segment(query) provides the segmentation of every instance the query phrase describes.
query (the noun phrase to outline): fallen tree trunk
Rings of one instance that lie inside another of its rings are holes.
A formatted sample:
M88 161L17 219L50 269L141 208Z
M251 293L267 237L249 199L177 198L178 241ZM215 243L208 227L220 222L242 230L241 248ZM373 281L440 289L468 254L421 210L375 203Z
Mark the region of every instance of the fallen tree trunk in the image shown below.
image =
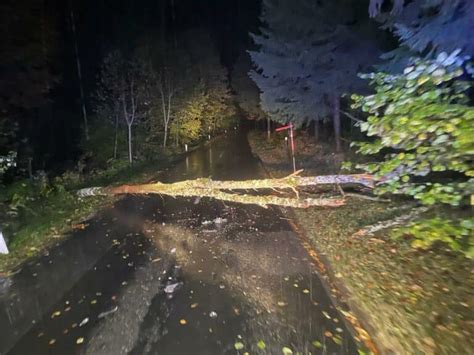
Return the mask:
M311 206L321 206L336 207L345 204L345 198L300 198L296 188L306 186L329 185L357 185L369 188L374 188L376 181L373 176L364 174L344 175L335 175L304 177L299 176L300 171L287 177L276 179L266 179L235 181L219 181L203 178L172 183L163 183L159 182L139 185L123 185L115 187L94 187L82 189L77 192L79 197L105 195L134 194L154 194L167 195L175 197L206 197L218 199L224 201L246 204L254 204L262 206L276 205L299 208L305 208ZM271 195L252 195L244 193L233 193L228 191L251 190L260 190L269 189L275 190L290 189L296 193L296 198Z

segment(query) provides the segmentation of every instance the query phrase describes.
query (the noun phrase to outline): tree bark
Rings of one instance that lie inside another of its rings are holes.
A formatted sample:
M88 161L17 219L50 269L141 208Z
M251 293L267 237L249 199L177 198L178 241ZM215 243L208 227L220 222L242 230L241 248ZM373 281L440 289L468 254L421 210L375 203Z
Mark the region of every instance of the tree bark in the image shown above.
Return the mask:
M132 125L130 124L128 124L128 150L129 160L130 166L133 162L132 149Z
M269 116L267 116L267 138L270 139L271 135L271 121Z
M167 145L168 129L168 123L169 122L165 121L164 126L164 132L163 147L165 148Z
M164 143L164 147L166 147L168 134L168 130L170 119L171 110L171 106L172 92L168 93L168 106L166 116L166 123L165 134Z
M164 89L165 91L164 84L164 74L161 79L160 86L160 90L162 105L163 116L164 130L163 147L166 147L167 143L168 129L168 122L169 124L168 118L166 104L165 96Z
M320 120L315 120L314 123L314 135L315 141L319 141L320 122L318 121Z
M336 207L345 204L344 198L299 198L296 187L334 184L339 185L345 185L350 184L373 188L376 182L373 176L364 174L346 175L337 175L302 177L297 173L284 178L238 181L215 181L204 178L167 184L159 182L140 185L123 185L115 187L95 187L79 190L78 195L82 197L88 196L130 194L157 194L178 197L208 197L226 201L247 204L254 204L262 206L277 205L299 208L305 208L311 206L319 206ZM247 190L264 190L290 189L296 193L296 198L267 195L251 195L244 193L238 193Z
M28 174L30 182L33 182L33 172L32 163L33 159L32 157L28 157Z
M341 143L341 132L340 111L340 99L338 95L334 95L333 100L333 119L334 135L335 139L336 149L337 152L341 152L342 148Z
M115 129L114 146L114 151L113 156L115 160L117 158L118 140L118 127L119 117L117 111L115 114Z

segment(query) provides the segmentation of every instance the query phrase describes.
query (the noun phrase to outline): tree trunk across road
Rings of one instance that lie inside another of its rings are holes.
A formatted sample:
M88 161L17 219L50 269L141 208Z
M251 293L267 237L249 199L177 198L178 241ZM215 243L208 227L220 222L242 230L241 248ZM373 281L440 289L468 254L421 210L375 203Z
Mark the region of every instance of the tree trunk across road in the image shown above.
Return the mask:
M305 177L299 176L300 171L287 177L275 179L265 179L234 181L216 181L205 178L177 182L168 184L159 182L139 185L124 185L113 187L97 187L85 188L78 191L80 197L103 195L136 194L159 194L177 197L208 197L225 201L246 204L255 204L265 207L269 205L276 205L299 208L306 208L312 206L318 206L337 207L345 204L344 198L300 198L296 187L327 185L354 185L369 188L374 188L376 181L373 176L362 174L317 176ZM289 189L295 191L296 197L283 197L275 195L256 195L241 192L252 190L257 191L262 189L278 191Z

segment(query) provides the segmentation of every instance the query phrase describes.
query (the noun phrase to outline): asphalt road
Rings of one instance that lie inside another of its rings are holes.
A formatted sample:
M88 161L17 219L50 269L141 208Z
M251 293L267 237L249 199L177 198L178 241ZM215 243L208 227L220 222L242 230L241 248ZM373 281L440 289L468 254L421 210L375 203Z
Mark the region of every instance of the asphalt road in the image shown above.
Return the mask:
M299 353L308 354L357 354L357 347L322 286L308 255L288 222L277 209L232 204L206 199L175 199L167 197L130 196L121 200L112 208L102 211L88 222L86 228L76 232L45 255L27 264L0 292L0 354L216 354L257 353L268 354ZM160 179L169 182L208 176L220 180L255 178L261 176L259 164L252 155L244 134L235 132L195 151L173 168L161 174Z

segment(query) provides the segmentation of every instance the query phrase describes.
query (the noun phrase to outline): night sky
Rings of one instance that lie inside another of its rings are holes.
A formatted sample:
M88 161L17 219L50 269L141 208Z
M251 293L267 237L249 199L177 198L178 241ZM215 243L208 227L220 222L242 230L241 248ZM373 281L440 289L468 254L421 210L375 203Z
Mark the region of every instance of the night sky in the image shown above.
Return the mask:
M141 0L137 1L117 0L86 0L76 2L75 6L77 13L76 18L81 56L88 64L90 72L96 66L102 53L113 46L126 46L141 36L154 32L158 32L162 35L171 38L179 33L192 28L205 28L209 30L221 53L223 63L231 67L239 53L247 47L250 41L248 33L257 29L260 9L259 1L247 0L231 0L227 1L211 0L204 1L184 0ZM65 41L72 44L68 23L68 14L63 14L66 20L63 24ZM71 56L74 51L69 47L68 51ZM61 11L69 12L69 8L62 8ZM86 72L86 77L94 73Z

